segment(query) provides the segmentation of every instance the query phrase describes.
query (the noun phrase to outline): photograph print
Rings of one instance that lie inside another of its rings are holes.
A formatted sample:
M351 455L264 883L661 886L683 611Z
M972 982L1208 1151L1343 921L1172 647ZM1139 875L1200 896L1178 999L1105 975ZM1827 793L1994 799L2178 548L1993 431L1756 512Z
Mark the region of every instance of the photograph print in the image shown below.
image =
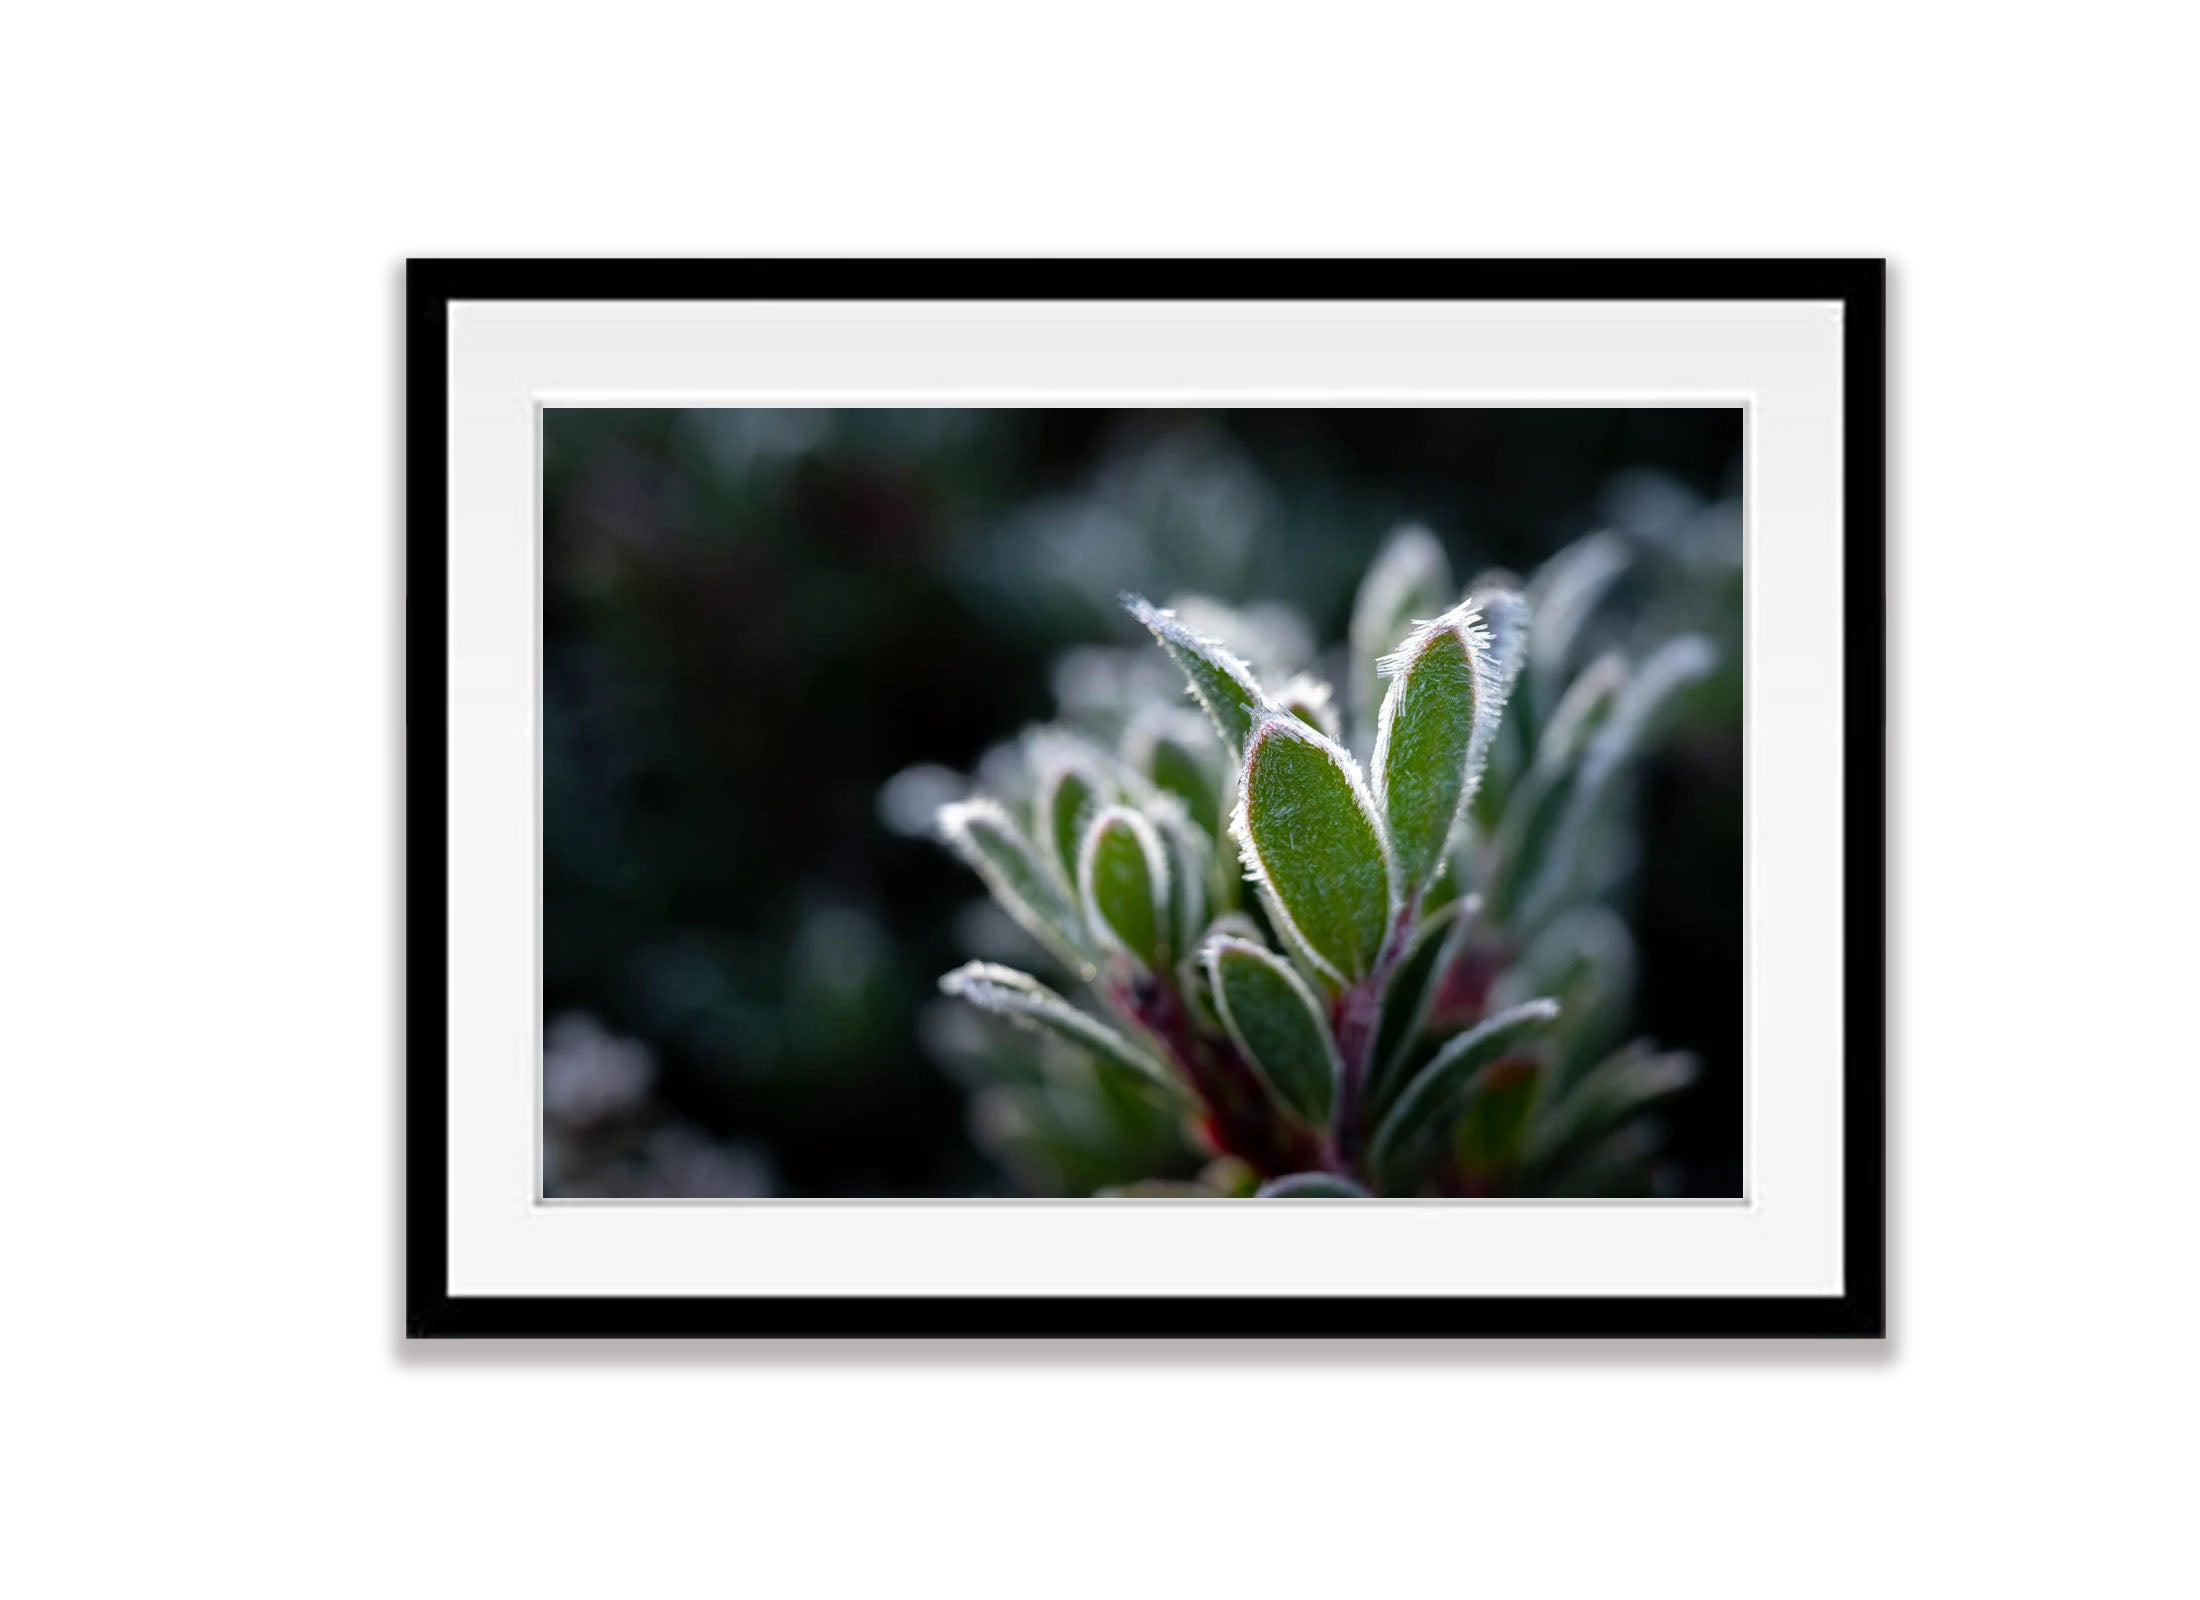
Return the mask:
M1743 1192L1743 409L1735 405L1161 409L621 409L543 408L541 1193L546 1201L1052 1198L1090 1203L1739 1197Z

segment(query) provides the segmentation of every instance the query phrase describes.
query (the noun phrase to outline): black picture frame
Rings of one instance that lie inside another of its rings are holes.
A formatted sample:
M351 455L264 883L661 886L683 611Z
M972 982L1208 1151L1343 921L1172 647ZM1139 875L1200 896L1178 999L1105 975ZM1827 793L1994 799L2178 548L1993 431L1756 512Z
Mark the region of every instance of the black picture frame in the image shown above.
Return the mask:
M409 1337L1229 1337L1883 1337L1886 1329L1885 842L1885 262L1876 259L1642 260L444 260L411 260L406 273L406 1033L405 1328ZM1842 1293L1830 1296L1024 1297L524 1297L453 1295L448 1284L447 820L447 310L456 301L791 299L1383 300L1839 300L1843 313L1845 1022Z

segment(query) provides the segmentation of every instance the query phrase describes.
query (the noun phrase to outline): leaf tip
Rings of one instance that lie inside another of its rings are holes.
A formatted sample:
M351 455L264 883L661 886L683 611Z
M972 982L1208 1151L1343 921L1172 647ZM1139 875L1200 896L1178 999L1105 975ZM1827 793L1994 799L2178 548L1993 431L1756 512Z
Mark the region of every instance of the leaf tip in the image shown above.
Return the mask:
M1007 821L997 802L982 796L975 797L941 804L934 813L934 829L940 840L959 853L966 853L970 847L970 834L973 824L981 820Z
M1415 621L1411 629L1395 650L1378 659L1376 666L1378 677L1388 680L1400 676L1442 636L1455 632L1465 642L1469 655L1479 663L1485 661L1493 644L1479 598L1470 595L1436 616Z

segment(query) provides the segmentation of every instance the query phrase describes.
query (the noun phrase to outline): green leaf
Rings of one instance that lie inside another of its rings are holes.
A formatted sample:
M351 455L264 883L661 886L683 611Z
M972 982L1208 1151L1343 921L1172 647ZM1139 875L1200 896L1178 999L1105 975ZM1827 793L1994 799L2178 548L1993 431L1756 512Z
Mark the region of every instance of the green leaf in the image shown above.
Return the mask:
M1453 1135L1453 1154L1469 1180L1487 1186L1519 1165L1526 1134L1540 1093L1544 1075L1537 1062L1517 1057L1493 1062L1477 1074Z
M1040 770L1033 803L1036 830L1053 848L1053 861L1065 885L1074 885L1079 848L1090 819L1109 798L1105 781L1092 765L1058 753L1049 754Z
M1609 716L1628 675L1625 660L1614 653L1599 658L1570 685L1546 723L1532 765L1516 785L1493 836L1486 898L1496 919L1505 923L1545 874L1573 808L1583 754L1591 738Z
M1316 1127L1326 1123L1341 1067L1321 1004L1287 963L1261 947L1242 940L1223 938L1207 944L1205 959L1219 1014L1230 1036L1283 1101Z
M938 984L944 993L1033 1030L1050 1032L1115 1066L1130 1069L1168 1092L1173 1098L1188 1102L1190 1097L1182 1082L1156 1059L1107 1024L1076 1008L1060 995L1028 975L1001 965L972 961L942 976Z
M1508 575L1484 574L1470 592L1472 602L1480 608L1489 640L1487 662L1491 681L1495 684L1495 708L1501 714L1511 707L1514 690L1524 670L1530 646L1531 607ZM1475 766L1489 782L1489 769L1505 745L1503 716L1494 716L1486 729L1482 729L1483 743L1475 757ZM1515 771L1526 750L1526 738L1533 733L1532 727L1522 727L1523 739L1511 746ZM1500 775L1510 780L1511 772Z
M1630 1044L1587 1071L1572 1088L1561 1094L1534 1130L1528 1155L1537 1163L1553 1167L1579 1155L1653 1103L1689 1087L1697 1077L1696 1058L1681 1052L1660 1052L1644 1042Z
M1208 834L1193 823L1181 801L1174 794L1158 793L1146 802L1145 813L1163 843L1169 866L1170 937L1173 949L1181 953L1195 951L1209 914L1209 885L1215 875L1215 848Z
M1330 685L1307 674L1298 674L1274 697L1278 706L1331 739L1341 741L1342 735Z
M1574 679L1549 715L1536 748L1535 765L1548 769L1576 765L1592 737L1606 720L1629 677L1627 659L1616 650L1599 656Z
M1342 985L1358 981L1372 971L1389 930L1395 898L1388 844L1372 798L1350 754L1295 718L1269 710L1247 743L1234 826L1247 870L1267 891L1270 908L1287 927L1278 930L1303 949L1325 979Z
M1262 932L1258 923L1246 913L1233 911L1218 915L1204 932L1201 942L1202 949L1207 941L1219 937L1228 937L1265 948Z
M1256 885L1256 894L1269 931L1273 934L1276 944L1305 980L1319 993L1331 996L1341 987L1337 974L1306 945L1273 895L1263 886ZM1266 938L1256 938L1254 942L1266 944Z
M1408 525L1395 529L1368 568L1356 596L1350 627L1353 708L1359 749L1368 749L1373 739L1384 686L1377 670L1380 658L1392 650L1418 619L1437 615L1457 596L1449 565L1441 545L1426 526Z
M1525 666L1529 646L1531 606L1508 576L1492 573L1479 576L1470 593L1470 601L1480 610L1489 639L1488 657L1493 675L1504 693L1508 693Z
M1420 908L1423 915L1434 914L1446 905L1456 902L1461 896L1462 873L1458 858L1460 853L1456 841L1451 856L1443 863L1422 895Z
M1118 804L1101 809L1087 827L1078 857L1077 880L1084 916L1093 934L1105 945L1129 955L1150 969L1165 969L1171 926L1170 872L1166 852L1154 827L1142 814Z
M1391 683L1380 710L1373 762L1375 792L1396 853L1402 893L1411 901L1440 867L1476 783L1501 712L1502 690L1489 660L1489 637L1477 608L1470 600L1417 627L1379 668Z
M1490 636L1489 661L1506 713L1495 728L1481 765L1482 777L1467 805L1471 824L1485 831L1495 826L1504 802L1527 764L1535 734L1532 698L1513 694L1526 662L1531 612L1517 577L1503 569L1490 569L1475 576L1466 593L1482 610L1484 625Z
M1558 999L1563 1016L1552 1034L1559 1054L1553 1081L1561 1088L1591 1063L1603 1059L1618 1040L1632 1010L1637 959L1633 937L1625 921L1603 905L1586 904L1559 913L1531 941L1491 988L1491 1004L1499 1007L1540 994Z
M1309 1171L1290 1174L1271 1180L1258 1190L1256 1198L1299 1199L1335 1199L1368 1198L1368 1191L1338 1174L1320 1171Z
M1566 821L1573 811L1579 769L1534 767L1517 785L1490 844L1490 862L1486 879L1486 899L1494 919L1502 925L1513 923L1517 909L1548 873Z
M1124 756L1129 765L1162 792L1176 795L1185 805L1188 815L1212 840L1221 838L1224 774L1214 756L1213 738L1207 724L1196 714L1178 707L1148 707L1131 723L1124 736Z
M1535 929L1564 904L1578 879L1600 820L1607 815L1619 779L1647 750L1673 705L1688 688L1710 675L1717 663L1717 650L1701 635L1685 634L1668 641L1637 667L1589 733L1575 766L1548 774L1548 780L1532 773L1519 798L1527 802L1532 794L1537 808L1527 819L1528 837L1513 846L1524 862L1516 877L1508 867L1509 904L1502 914L1524 931ZM1500 894L1491 894L1493 912L1500 904Z
M1683 634L1666 641L1637 667L1584 747L1580 762L1583 790L1598 795L1617 772L1647 749L1670 707L1688 688L1710 676L1717 666L1718 651L1709 639L1699 634Z
M1209 942L1219 937L1232 937L1265 949L1264 934L1259 924L1242 912L1230 911L1218 915L1187 948L1193 953L1180 960L1177 970L1180 994L1199 1025L1217 1034L1227 1031L1215 1010L1211 982L1203 964L1202 953Z
M1528 663L1536 682L1536 700L1539 712L1555 701L1593 614L1632 560L1625 543L1616 533L1602 532L1579 538L1542 564L1532 580L1528 597L1536 619L1535 636L1529 648Z
M1281 681L1300 668L1311 656L1314 642L1303 618L1288 606L1271 601L1232 606L1203 593L1179 591L1163 603L1181 624L1207 640L1215 642L1244 662L1260 682Z
M1016 921L1072 971L1088 979L1095 971L1090 941L1082 919L1054 875L998 802L981 797L941 807L937 820L943 839L982 879L995 899Z
M1450 1041L1414 1076L1379 1126L1369 1148L1369 1165L1386 1191L1396 1191L1416 1182L1429 1157L1443 1148L1481 1074L1558 1014L1557 1004L1547 999L1538 999L1497 1013Z
M1246 663L1215 641L1204 637L1184 625L1173 611L1156 608L1139 596L1125 595L1122 603L1152 634L1185 674L1194 696L1210 718L1234 757L1242 751L1258 716L1267 705L1264 694Z
M1448 969L1479 909L1479 902L1472 897L1444 905L1421 921L1385 984L1368 1076L1361 1096L1365 1116L1378 1120L1400 1084L1430 1009L1441 974Z

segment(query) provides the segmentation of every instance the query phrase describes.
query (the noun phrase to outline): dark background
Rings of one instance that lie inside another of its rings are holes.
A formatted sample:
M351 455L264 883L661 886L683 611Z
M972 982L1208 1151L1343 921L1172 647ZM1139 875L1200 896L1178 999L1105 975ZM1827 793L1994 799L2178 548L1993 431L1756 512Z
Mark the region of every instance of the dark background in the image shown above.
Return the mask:
M1295 603L1325 645L1342 637L1359 572L1395 522L1419 519L1443 537L1461 580L1493 564L1524 572L1580 533L1739 493L1741 422L1736 410L1264 410L821 412L551 410L545 414L545 1011L551 1019L582 1014L645 1048L656 1072L641 1100L552 1152L551 1192L925 1195L1002 1192L1007 1180L967 1136L963 1092L926 1054L919 1021L938 975L967 956L954 925L979 892L974 877L934 845L881 824L878 789L913 763L968 769L987 747L1053 712L1049 662L1066 646L1132 639L1116 590ZM1631 914L1642 956L1635 1030L1702 1057L1704 1076L1664 1117L1682 1192L1738 1193L1740 1169L1741 777L1738 698L1727 717L1681 730L1644 772L1642 862Z

